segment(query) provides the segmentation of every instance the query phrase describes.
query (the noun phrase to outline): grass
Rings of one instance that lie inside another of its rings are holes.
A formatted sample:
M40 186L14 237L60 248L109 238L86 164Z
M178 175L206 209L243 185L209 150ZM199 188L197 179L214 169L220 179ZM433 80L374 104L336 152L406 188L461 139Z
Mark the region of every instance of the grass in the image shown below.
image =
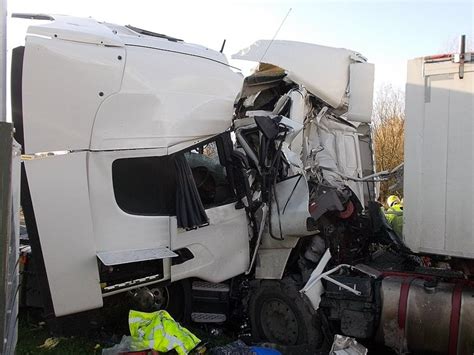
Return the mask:
M34 328L21 326L19 329L19 336L16 350L16 354L77 354L102 354L102 346L87 339L71 337L72 338L52 338L59 341L57 345L53 347L41 347L50 336L49 332L43 328Z
M20 314L18 330L18 340L16 350L16 354L20 355L35 354L59 354L63 355L74 354L101 354L103 347L109 347L110 345L101 344L96 342L93 340L82 337L62 337L56 338L52 337L44 322L33 322L24 315ZM53 346L49 346L40 347L47 342L57 342L57 345Z

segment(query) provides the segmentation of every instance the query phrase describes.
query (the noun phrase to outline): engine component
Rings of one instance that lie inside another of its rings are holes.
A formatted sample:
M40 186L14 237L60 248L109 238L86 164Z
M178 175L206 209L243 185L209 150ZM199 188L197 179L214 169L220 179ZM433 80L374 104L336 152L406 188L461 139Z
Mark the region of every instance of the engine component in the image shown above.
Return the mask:
M324 239L319 236L314 236L316 237L312 237L307 249L306 250L304 254L304 258L316 264L318 263L324 253L326 249L326 247Z
M321 192L316 196L316 201L310 205L310 209L311 215L316 222L322 215L328 211L336 210L340 212L344 211L344 208L339 197L336 188L325 188L323 187Z
M377 321L380 305L378 297L378 289L377 282L370 277L352 276L330 276L335 280L360 292L359 296L331 282L327 282L326 291L321 300L320 307L322 308L328 319L333 325L340 329L343 334L349 336L364 339L372 337L377 327Z

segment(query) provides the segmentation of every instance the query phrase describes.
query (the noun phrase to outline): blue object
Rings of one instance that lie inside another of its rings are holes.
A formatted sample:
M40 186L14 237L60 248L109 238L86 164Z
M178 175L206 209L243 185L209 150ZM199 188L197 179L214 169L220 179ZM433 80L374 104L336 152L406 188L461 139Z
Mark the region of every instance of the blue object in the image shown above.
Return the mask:
M282 354L278 351L274 349L266 348L262 347L252 346L251 349L258 355L280 355Z

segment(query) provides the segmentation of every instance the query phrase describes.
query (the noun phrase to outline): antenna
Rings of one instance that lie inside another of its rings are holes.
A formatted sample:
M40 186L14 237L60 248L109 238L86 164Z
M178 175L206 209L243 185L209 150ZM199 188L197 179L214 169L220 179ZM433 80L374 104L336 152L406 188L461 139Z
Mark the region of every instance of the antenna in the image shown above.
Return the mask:
M220 50L220 54L221 52L222 54L226 43L226 39L224 39Z
M268 45L259 62L262 62L268 50L272 44L276 37L286 20L292 10L292 8L289 8L289 9L279 26L269 44Z

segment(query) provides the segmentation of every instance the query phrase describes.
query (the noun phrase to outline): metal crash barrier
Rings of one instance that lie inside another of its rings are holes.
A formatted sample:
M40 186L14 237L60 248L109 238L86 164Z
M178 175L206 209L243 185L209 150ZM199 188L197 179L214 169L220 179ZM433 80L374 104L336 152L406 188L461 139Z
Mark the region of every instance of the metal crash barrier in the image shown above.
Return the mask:
M0 331L3 341L1 354L14 354L17 340L18 302L19 278L18 270L19 230L19 181L20 151L13 139L13 127L11 123L4 122L0 122L0 255L1 259L0 266L0 311L2 315L2 320L0 323Z

